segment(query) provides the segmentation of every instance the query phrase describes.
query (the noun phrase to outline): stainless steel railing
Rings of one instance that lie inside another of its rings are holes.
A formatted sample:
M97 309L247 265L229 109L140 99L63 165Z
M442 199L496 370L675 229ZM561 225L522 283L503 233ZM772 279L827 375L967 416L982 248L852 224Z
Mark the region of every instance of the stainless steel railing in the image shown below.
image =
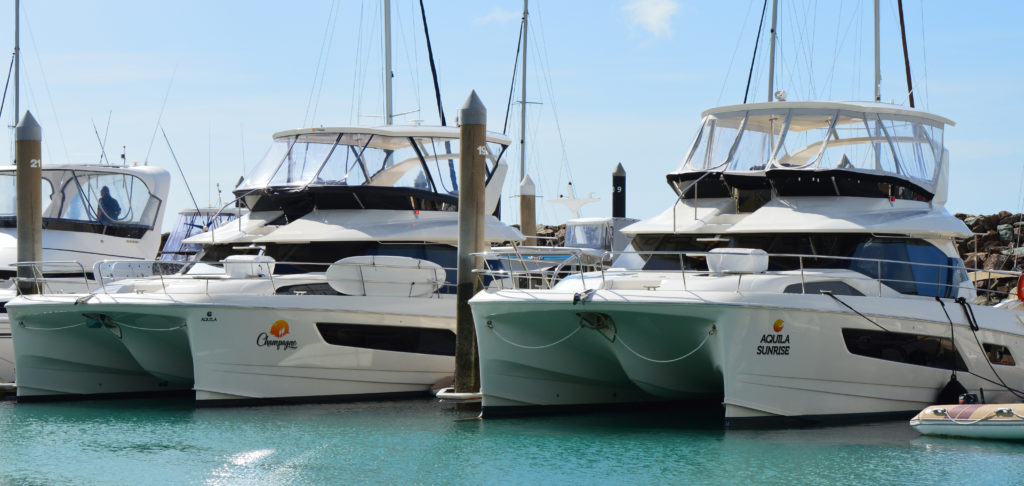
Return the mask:
M1014 271L974 269L959 265L948 265L887 259L783 253L768 254L769 266L768 274L782 275L787 272L799 275L800 293L808 293L808 283L835 280L843 281L870 280L874 295L882 296L887 291L900 293L899 289L923 287L928 295L953 296L960 294L960 288L977 293L979 304L1004 299L1014 292L977 285L971 281L971 275L981 276L975 280L991 280L1004 281L1002 286L1021 277L1021 272ZM711 255L746 255L745 253L684 251L605 252L600 261L589 261L585 266L580 263L581 250L567 248L559 254L549 249L542 254L547 260L538 260L537 254L526 249L498 254L487 252L476 254L486 260L502 263L477 271L482 284L500 288L520 288L541 289L550 288L571 274L575 275L583 289L606 287L610 262L624 255L635 255L649 264L653 258L665 264L670 260L676 261L683 291L689 290L688 279L709 275L710 271L700 265ZM725 274L737 280L737 290L746 273ZM643 270L666 276L675 270ZM846 270L846 274L829 276L824 273L829 271ZM548 261L549 265L538 265L537 261ZM635 273L639 269L628 269L624 271Z
M117 293L123 285L130 281L135 293L169 292L192 293L198 292L210 294L210 282L248 280L266 281L274 292L295 285L329 283L324 273L337 262L279 261L203 262L180 262L160 260L105 260L97 263L90 274L80 262L20 262L16 266L32 268L32 278L14 278L15 282L28 283L38 286L41 294L78 293ZM383 280L366 274L370 268L405 270L412 268L406 265L388 265L374 262L364 264L342 263L357 269L357 277L348 280L358 283L363 295L367 295L367 289L376 284L409 285L409 296L413 296L416 285L433 287L433 291L425 293L434 296L455 292L455 284L447 279L448 274L454 276L455 268L439 267L445 274L445 278L422 278L406 282L400 278ZM74 291L64 291L52 284L59 281L67 286L68 277L52 277L55 268L73 268L82 275L75 278ZM249 266L250 270L240 275L230 275L224 264ZM208 273L186 273L198 264L208 265L221 271ZM168 289L169 282L186 283ZM286 274L275 272L283 267L290 272ZM145 285L155 281L160 285ZM289 278L284 275L301 276Z

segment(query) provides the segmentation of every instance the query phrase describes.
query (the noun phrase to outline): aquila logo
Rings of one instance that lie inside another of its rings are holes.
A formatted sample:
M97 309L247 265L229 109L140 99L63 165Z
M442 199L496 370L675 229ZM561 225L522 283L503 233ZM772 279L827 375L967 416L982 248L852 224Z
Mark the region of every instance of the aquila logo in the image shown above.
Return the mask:
M272 326L269 332L276 337L281 338L289 333L289 326L287 322L283 320L277 320Z
M278 320L270 327L269 334L266 332L261 332L257 338L257 346L272 348L279 350L297 349L297 340L289 340L279 339L290 333L289 324L284 320ZM271 334L278 339L270 339Z
M784 327L784 321L778 318L771 327L775 334L769 333L763 334L756 349L756 355L785 356L790 355L790 338L789 334L781 334Z

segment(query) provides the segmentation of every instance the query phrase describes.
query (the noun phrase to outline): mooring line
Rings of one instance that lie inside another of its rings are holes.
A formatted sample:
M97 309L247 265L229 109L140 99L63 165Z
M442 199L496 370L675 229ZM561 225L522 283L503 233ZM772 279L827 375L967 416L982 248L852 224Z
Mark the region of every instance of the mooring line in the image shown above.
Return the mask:
M702 341L696 348L685 354L676 358L665 360L658 360L650 358L639 353L632 348L625 342L622 340L621 336L616 336L616 340L622 344L625 348L638 357L645 360L653 363L664 364L675 362L686 358L692 355L702 348L704 345L716 331L714 324Z
M494 334L496 336L503 341L513 346L525 349L542 349L554 346L570 338L582 329L582 327L578 327L566 336L552 343L539 346L529 346L516 343L509 340L500 334L494 327L492 322L488 320L487 326Z

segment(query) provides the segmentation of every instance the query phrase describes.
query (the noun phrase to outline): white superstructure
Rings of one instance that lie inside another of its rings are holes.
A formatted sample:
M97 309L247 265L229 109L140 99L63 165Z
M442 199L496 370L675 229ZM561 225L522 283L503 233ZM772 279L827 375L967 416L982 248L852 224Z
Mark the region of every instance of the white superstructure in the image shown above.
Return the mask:
M1015 399L1010 390L1024 381L1024 371L1016 361L1024 357L1024 314L1014 305L987 307L972 304L976 291L955 249L954 238L971 236L966 225L945 211L949 159L942 138L947 119L904 107L874 103L779 102L722 107L705 112L701 130L679 167L666 178L679 197L671 209L626 228L642 267L568 276L550 289L490 289L471 300L478 335L484 416L643 402L708 399L724 403L727 422L779 418L819 418L914 413L935 400L955 370L960 384L992 401Z
M66 280L50 278L48 292L84 292L90 288L84 277L91 274L94 263L107 259L130 260L149 260L155 257L160 244L161 228L170 179L169 173L161 168L148 166L65 165L55 164L42 167L42 256L44 261L61 262L39 267L49 277L67 276ZM17 274L16 193L16 165L0 167L0 281L0 355L0 382L14 381L14 358L9 325L3 305L18 294L9 279ZM118 212L103 218L99 210L101 191L105 186L117 204Z
M46 295L19 299L9 304L9 313L27 325L15 330L17 359L31 363L61 354L69 364L65 373L18 364L19 399L51 399L61 395L126 394L195 387L197 401L209 403L239 403L268 400L316 400L418 393L453 372L455 302L445 281L453 282L457 234L458 128L407 126L319 128L275 133L272 148L235 191L251 212L210 232L183 241L203 245L202 263L179 275L115 281L88 295ZM507 168L501 158L510 141L500 134L488 134L487 207L493 212ZM488 243L523 239L520 233L488 215L484 231ZM73 351L101 345L119 349L103 355L131 360L100 363L96 354ZM83 388L75 374L89 370L92 388ZM137 371L149 378L139 381L122 380ZM110 276L126 274L110 263Z

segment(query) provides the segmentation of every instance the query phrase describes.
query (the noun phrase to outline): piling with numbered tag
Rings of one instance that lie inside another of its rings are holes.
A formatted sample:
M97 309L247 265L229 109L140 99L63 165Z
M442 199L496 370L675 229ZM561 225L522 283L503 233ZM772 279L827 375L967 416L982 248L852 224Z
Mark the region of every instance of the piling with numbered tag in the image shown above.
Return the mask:
M473 90L459 112L460 138L460 150L458 222L459 226L457 272L457 308L455 393L476 392L480 390L480 381L475 330L469 300L481 289L473 270L481 267L480 259L472 254L484 251L484 194L487 150L486 143L486 108Z
M29 111L27 112L15 128L15 151L17 202L17 262L36 262L42 260L42 250L41 235L42 231L41 170L41 128ZM18 265L17 274L19 281L19 287L22 293L38 293L38 286L35 281L21 279L30 279L34 276L33 267Z

